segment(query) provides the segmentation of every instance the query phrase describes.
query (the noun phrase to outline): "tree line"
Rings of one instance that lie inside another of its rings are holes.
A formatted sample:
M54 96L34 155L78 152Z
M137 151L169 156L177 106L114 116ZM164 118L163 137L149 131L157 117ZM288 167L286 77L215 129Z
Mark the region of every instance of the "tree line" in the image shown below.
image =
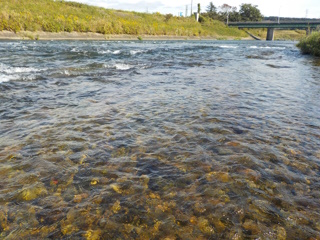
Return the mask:
M247 22L262 21L263 17L257 5L247 4L241 4L240 7L239 12L237 8L238 7L227 5L229 4L224 4L218 7L217 7L212 3L214 2L210 2L206 9L206 12L202 13L201 14L200 21L205 21L205 18L210 18L214 20L217 20L225 22Z

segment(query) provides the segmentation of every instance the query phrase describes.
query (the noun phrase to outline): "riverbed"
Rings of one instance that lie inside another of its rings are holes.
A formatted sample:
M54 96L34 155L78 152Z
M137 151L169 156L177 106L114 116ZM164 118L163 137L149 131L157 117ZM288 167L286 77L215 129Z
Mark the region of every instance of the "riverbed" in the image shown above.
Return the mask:
M300 53L293 42L232 41L102 41L0 41L0 237L11 239L216 239L320 239L320 60Z

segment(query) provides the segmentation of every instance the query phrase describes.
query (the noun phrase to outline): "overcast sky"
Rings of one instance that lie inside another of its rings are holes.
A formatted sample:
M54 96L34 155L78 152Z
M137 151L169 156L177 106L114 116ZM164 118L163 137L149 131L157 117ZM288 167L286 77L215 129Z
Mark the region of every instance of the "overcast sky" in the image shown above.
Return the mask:
M320 18L320 0L249 0L215 0L211 2L216 6L219 6L225 3L239 8L239 5L243 3L250 3L254 5L257 5L261 12L265 16L278 16L280 11L280 16L285 17L297 17L302 18L306 17L313 18ZM156 1L148 0L76 0L72 0L77 2L86 3L92 5L101 6L107 8L120 9L134 11L147 12L154 13L152 12L171 13L176 15L180 12L186 13L185 12L187 4L190 13L191 0L154 0ZM211 0L193 0L193 10L197 9L197 3L200 3L203 11Z

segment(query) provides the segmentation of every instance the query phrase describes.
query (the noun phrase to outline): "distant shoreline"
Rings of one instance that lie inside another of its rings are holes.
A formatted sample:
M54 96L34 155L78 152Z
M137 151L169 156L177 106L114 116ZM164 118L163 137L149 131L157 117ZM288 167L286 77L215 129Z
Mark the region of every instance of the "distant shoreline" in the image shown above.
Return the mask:
M0 40L42 40L46 41L55 40L59 41L60 40L77 40L84 41L88 40L93 41L127 41L138 40L138 37L141 37L142 40L151 40L149 41L156 40L240 40L238 38L219 36L215 37L209 36L180 36L158 35L107 35L96 33L90 33L92 32L87 33L71 32L72 33L66 32L61 32L57 33L51 32L37 32L23 31L16 33L8 31L0 31ZM246 38L241 38L241 40L249 40L253 40L253 38L250 37Z

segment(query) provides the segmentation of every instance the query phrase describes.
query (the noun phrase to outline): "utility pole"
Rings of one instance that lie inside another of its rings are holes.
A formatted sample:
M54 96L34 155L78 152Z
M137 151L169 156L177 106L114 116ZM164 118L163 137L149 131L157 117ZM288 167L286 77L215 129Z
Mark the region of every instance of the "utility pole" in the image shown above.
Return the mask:
M186 8L185 17L189 16L188 15L188 5L186 5Z
M191 0L191 17L193 14L192 12L193 0Z
M279 8L278 22L279 25L280 23L280 15L281 5Z

